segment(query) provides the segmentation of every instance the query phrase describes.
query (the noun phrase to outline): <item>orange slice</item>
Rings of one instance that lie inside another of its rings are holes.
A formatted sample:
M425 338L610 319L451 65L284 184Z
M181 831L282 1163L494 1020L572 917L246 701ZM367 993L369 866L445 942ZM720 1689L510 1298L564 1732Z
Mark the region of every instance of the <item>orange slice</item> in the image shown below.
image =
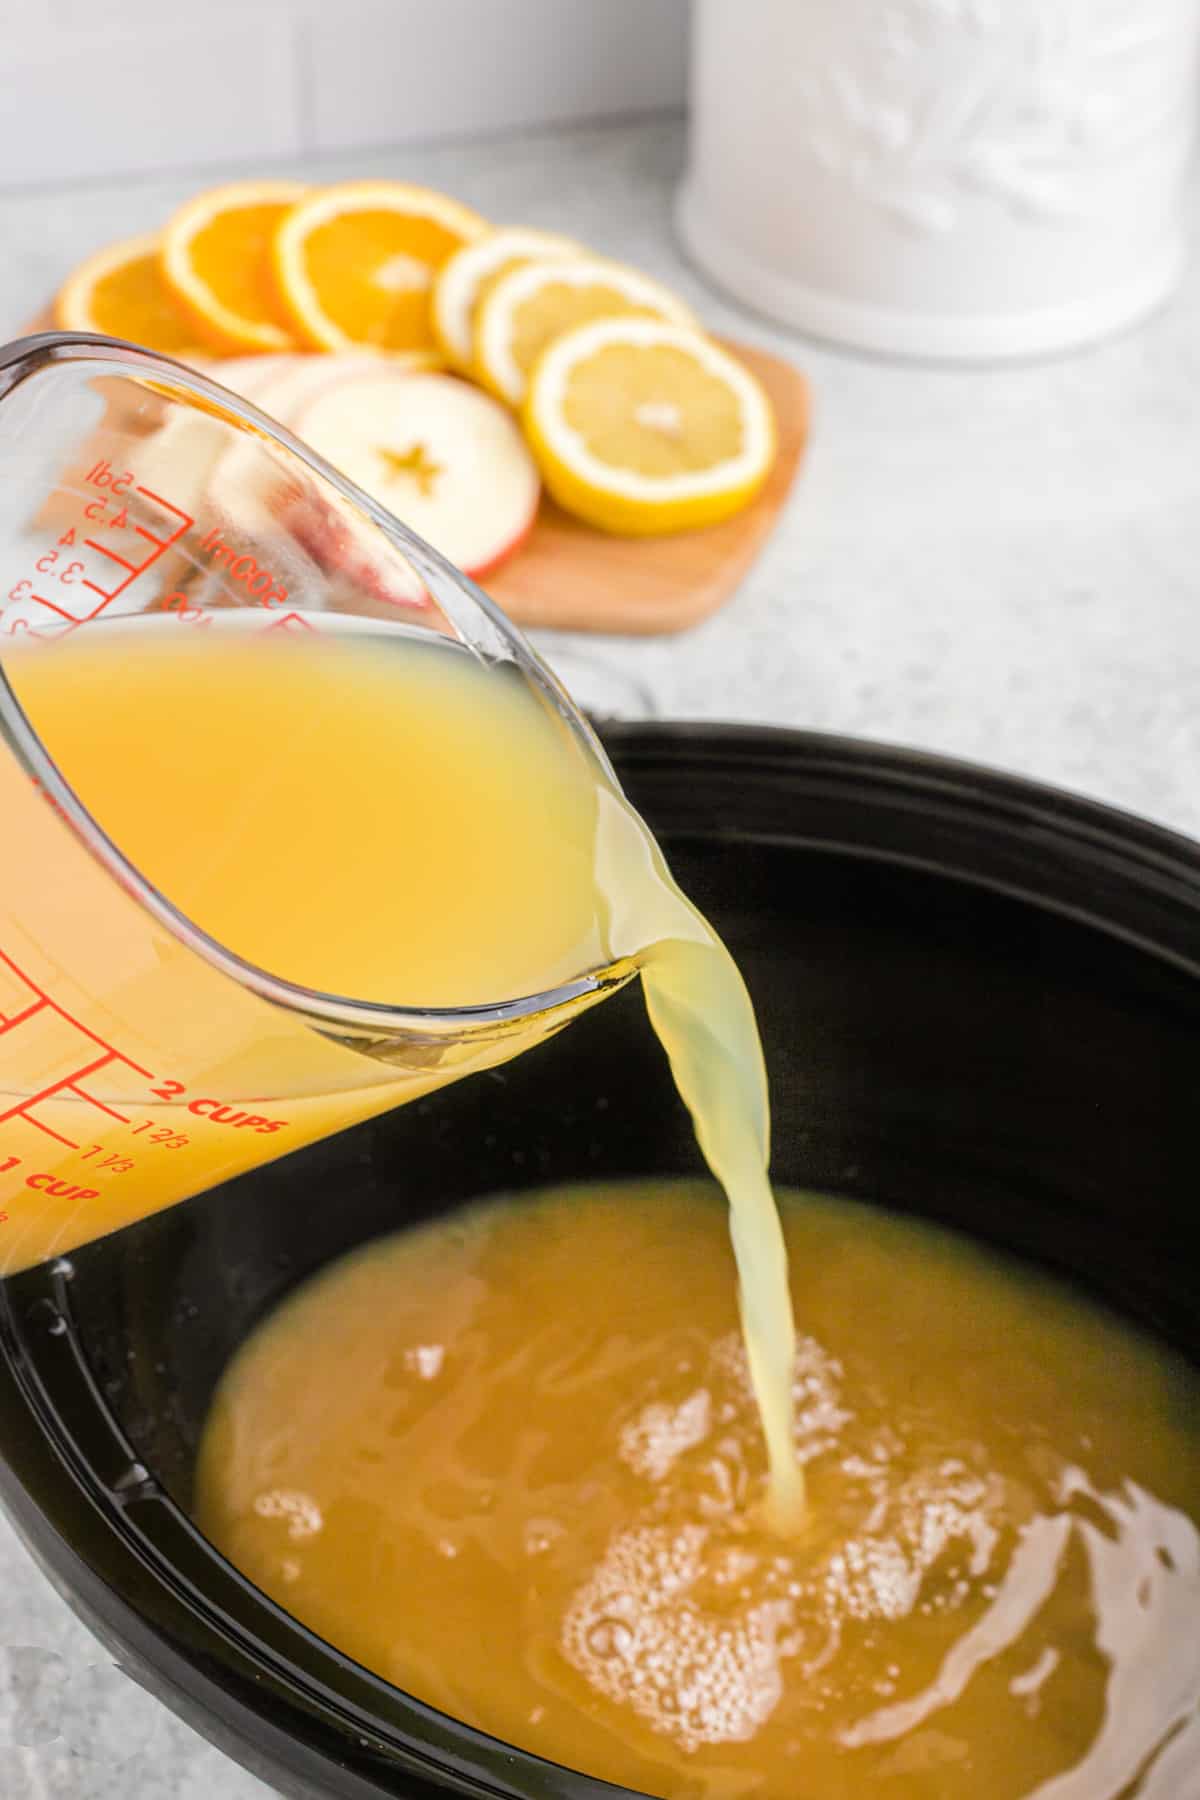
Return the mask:
M164 281L160 265L158 236L146 235L111 245L87 258L69 277L54 302L54 322L63 330L92 331L132 341L142 346L186 359L205 354L188 312L181 307Z
M296 348L296 339L274 287L270 248L280 220L309 190L293 182L245 182L208 190L185 205L169 221L162 238L162 270L167 283L206 340L228 351L283 351Z
M401 183L371 181L324 188L294 208L279 224L274 243L275 270L279 291L297 333L317 348L339 350L369 347L381 350L426 349L436 344L430 314L431 289L437 271L453 253L487 229L485 221L471 209L436 191Z

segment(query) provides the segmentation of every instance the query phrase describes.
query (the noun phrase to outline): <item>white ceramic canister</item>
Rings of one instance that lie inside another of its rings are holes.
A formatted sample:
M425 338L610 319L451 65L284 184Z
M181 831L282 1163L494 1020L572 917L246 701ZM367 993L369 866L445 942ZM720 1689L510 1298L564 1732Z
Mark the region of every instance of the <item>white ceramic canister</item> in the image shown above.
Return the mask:
M695 262L731 293L786 324L855 346L900 355L965 360L1035 355L1074 347L1132 323L1167 297L1183 266L1188 168L1196 118L1200 0L694 0L690 167L678 201L680 233Z

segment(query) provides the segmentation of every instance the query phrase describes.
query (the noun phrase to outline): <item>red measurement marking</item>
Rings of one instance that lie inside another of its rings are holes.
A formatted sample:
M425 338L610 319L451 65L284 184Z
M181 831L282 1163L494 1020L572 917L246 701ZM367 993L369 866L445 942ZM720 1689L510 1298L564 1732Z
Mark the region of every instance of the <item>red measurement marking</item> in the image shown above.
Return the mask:
M128 1124L128 1117L81 1087L83 1080L112 1065L119 1064L150 1081L153 1073L124 1055L91 1030L29 978L7 954L0 949L0 969L7 970L17 983L17 1011L0 1012L0 1038L42 1015L51 1013L71 1034L63 1040L71 1057L82 1058L68 1073L0 1113L0 1125L19 1116L51 1138L72 1149L79 1149L79 1143L64 1136L35 1115L35 1108L63 1094L93 1107L115 1120Z
M18 1001L27 993L34 995L21 1010L10 1014L0 1013L0 1036L28 1020L46 1007L48 1003L44 994L24 977L19 968L0 950L0 960L16 977L19 984Z
M65 621L74 624L80 622L77 616L38 594L29 594L29 600L49 610Z
M63 614L77 623L93 619L136 580L150 569L195 523L194 518L152 490L139 484L131 490L179 521L169 535L162 537L140 525L133 525L132 531L150 545L152 549L139 561L133 562L105 544L90 538L84 540L85 545L124 571L124 575L113 588L106 590L90 579L84 579L82 585L101 597L98 604L81 618L70 614Z
M279 630L292 631L301 630L310 632L317 628L295 611L277 617L270 625L263 628L263 634Z

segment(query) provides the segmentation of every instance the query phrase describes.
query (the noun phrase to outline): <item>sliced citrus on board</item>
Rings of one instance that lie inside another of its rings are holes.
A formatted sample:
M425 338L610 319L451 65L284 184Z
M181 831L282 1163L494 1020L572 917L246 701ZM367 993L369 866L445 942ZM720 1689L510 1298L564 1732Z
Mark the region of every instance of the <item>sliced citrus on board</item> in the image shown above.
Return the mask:
M366 372L326 386L296 419L296 433L337 468L470 576L481 576L515 551L532 530L541 484L535 463L512 415L484 393L453 376L435 375L381 376Z
M280 220L308 190L293 182L244 182L205 191L178 210L167 223L162 240L162 266L165 279L206 340L230 351L283 351L296 348L296 338L275 289L270 249Z
M472 372L475 310L482 291L496 278L532 261L548 262L588 254L582 245L567 237L533 228L505 227L489 231L455 252L439 270L432 296L432 326L438 341L451 365L465 372Z
M160 263L160 242L157 235L147 235L113 244L87 258L69 277L54 302L54 320L59 329L96 332L132 341L149 349L184 358L206 354L205 347L188 311L180 305L164 279Z
M634 269L598 257L528 264L500 277L480 299L475 319L474 358L475 373L495 393L514 407L523 401L530 372L539 356L556 337L590 320L614 316L652 316L687 326L695 324L691 311L671 292Z
M626 535L663 534L714 524L745 507L761 489L775 457L777 431L767 394L745 366L697 331L647 318L616 317L595 320L558 338L536 363L523 413L524 427L550 493L568 512L601 529Z
M277 286L296 331L313 347L332 350L363 348L408 350L432 347L434 339L430 315L430 297L435 274L453 253L488 229L484 220L467 206L433 190L398 182L371 181L330 187L316 192L290 212L277 231L273 251Z

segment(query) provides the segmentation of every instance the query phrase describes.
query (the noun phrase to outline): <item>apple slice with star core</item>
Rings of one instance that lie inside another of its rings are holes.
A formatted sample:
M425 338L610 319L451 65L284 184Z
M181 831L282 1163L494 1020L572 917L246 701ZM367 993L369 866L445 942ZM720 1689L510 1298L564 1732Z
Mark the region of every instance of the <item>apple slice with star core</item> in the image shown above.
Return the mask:
M494 400L455 377L437 374L384 375L359 373L325 387L297 417L294 429L302 439L470 576L478 577L493 569L521 545L534 523L541 488L535 463L511 414Z

